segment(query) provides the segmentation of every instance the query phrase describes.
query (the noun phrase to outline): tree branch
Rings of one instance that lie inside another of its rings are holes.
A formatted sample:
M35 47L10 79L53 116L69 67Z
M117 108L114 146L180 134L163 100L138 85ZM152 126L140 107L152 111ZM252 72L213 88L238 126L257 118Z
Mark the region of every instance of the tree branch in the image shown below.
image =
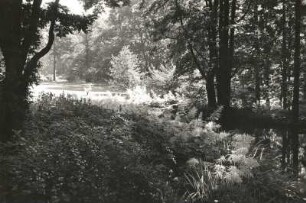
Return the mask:
M182 11L179 4L177 0L175 1L176 5L176 9L177 8L180 15L179 14L180 19L180 23L184 32L187 42L188 45L187 45L190 52L193 58L195 63L203 78L206 78L205 70L204 69L201 65L195 53L194 54L194 49L191 42L189 41L188 32L185 28L183 22L182 16L181 13Z
M200 72L203 78L206 78L206 74L199 62L193 50L192 44L189 42L188 45L189 50L193 58L196 65L197 65L198 69Z
M40 59L48 53L52 47L54 40L55 37L54 32L55 23L56 21L59 3L59 0L55 0L54 13L53 18L52 18L49 30L49 35L47 45L33 56L26 66L25 69L24 73L24 77L27 79L33 72L37 66L38 63Z

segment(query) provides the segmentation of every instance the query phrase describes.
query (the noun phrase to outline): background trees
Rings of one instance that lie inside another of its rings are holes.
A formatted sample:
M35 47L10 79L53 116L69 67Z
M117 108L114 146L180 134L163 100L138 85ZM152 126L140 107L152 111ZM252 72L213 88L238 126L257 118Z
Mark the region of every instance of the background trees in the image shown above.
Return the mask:
M235 103L244 106L263 105L269 108L273 105L282 105L284 109L288 109L292 100L292 78L294 37L294 6L292 2L278 1L205 1L200 4L196 1L167 1L165 4L157 0L151 2L148 9L153 15L155 31L159 39L170 39L173 45L170 49L181 57L174 58L180 70L186 70L181 64L188 64L186 69L198 68L206 82L208 101L214 106L213 90L215 90L218 104L228 106ZM245 98L246 94L249 99Z
M150 77L150 68L159 70L172 64L176 65L176 70L174 79L178 81L180 77L196 74L195 80L204 82L205 98L209 107L214 108L218 105L245 107L251 108L263 106L268 109L278 107L285 109L290 109L292 105L293 87L294 36L294 6L292 2L272 0L268 1L239 1L235 0L217 1L212 0L204 1L190 1L172 0L166 1L153 0L149 1L126 1L119 3L117 8L111 10L93 26L91 32L78 41L83 45L75 47L70 68L70 78L78 78L88 81L109 83L111 79L111 63L112 56L117 56L124 46L129 46L131 51L138 56L140 64L140 71L146 76ZM89 39L90 45L86 47L85 38ZM99 2L91 1L87 5L97 4ZM300 36L302 44L304 36ZM87 60L90 64L86 65Z
M140 72L140 63L138 57L138 56L131 52L128 46L124 46L117 56L113 56L111 61L112 67L111 72L111 76L117 86L121 86L124 88L129 88L134 87L138 85L141 85L143 78L142 74Z

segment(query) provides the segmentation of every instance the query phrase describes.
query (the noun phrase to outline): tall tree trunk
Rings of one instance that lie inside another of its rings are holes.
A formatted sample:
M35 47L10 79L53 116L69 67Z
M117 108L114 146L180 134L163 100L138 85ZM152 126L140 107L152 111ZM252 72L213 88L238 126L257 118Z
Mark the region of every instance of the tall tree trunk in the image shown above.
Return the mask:
M226 108L230 106L230 102L231 82L230 59L229 42L229 12L230 8L229 4L229 0L220 0L220 7L219 30L219 36L220 40L219 45L219 66L217 76L217 78L218 104L223 106Z
M27 62L28 54L33 42L33 35L37 32L41 8L40 8L42 1L38 0L33 1L32 10L32 14L30 20L30 25L23 39L21 36L22 25L22 0L8 0L4 1L0 1L0 47L2 51L5 63L5 76L4 80L1 84L0 113L0 141L5 142L12 141L14 130L22 130L23 123L28 104L27 100L29 83L31 85L31 78L35 72L39 59L49 52L52 46L54 38L55 15L51 22L49 32L49 37L47 45L42 50L38 52ZM55 10L56 12L60 0L55 0Z
M305 103L306 99L306 69L304 66L303 75L303 100Z
M57 55L57 50L56 43L54 40L53 47L53 81L56 81L56 69Z
M86 74L85 74L88 69L89 71L90 65L90 52L89 54L90 50L89 37L88 33L85 33L85 41L84 39L85 47L85 64L83 68L82 74L83 78Z
M300 43L301 21L301 0L295 0L295 46L294 65L294 69L293 73L294 77L293 102L292 100L292 140L293 162L293 169L296 176L298 173L298 161L299 144L298 133L299 111L299 99L300 77Z
M261 88L260 83L261 85L260 70L260 63L259 63L261 59L260 54L261 56L261 52L259 44L259 31L258 33L259 26L258 7L258 3L255 3L254 10L254 16L255 22L254 29L254 33L256 37L255 41L255 45L254 45L256 53L255 54L256 56L254 62L254 70L255 88L255 98L257 106L260 106L261 92Z
M20 130L24 119L25 111L27 108L27 88L20 71L16 70L18 68L19 69L23 68L24 60L23 58L18 56L11 55L6 57L5 62L6 69L6 73L1 90L2 92L0 111L0 138L2 142L10 141L11 135L13 134L13 130Z
M230 54L229 52L230 68L230 72L232 72L234 65L234 61L235 49L234 44L235 46L235 28L234 28L236 12L236 8L237 0L232 0L231 7L231 17L230 22L231 26L230 31L229 50Z
M20 125L19 120L23 118L18 113L23 111L22 108L24 106L23 102L25 98L23 97L22 86L22 75L23 65L25 62L25 58L20 48L21 32L21 8L22 0L13 0L11 1L6 1L0 2L0 24L1 28L0 35L0 44L4 59L5 65L5 77L3 83L2 81L0 104L0 141L4 142L8 141L11 137L12 133L12 129L20 129Z
M145 33L140 29L139 28L138 33L140 40L141 52L144 63L144 69L141 71L148 73L149 73L150 68L150 64L151 64L149 60L149 57L147 56L146 49L146 45L145 36L144 38Z
M208 103L208 107L212 109L216 108L216 100L215 87L214 83L215 77L215 73L212 71L211 71L207 74L206 83L206 87Z
M217 34L218 14L218 1L214 1L214 3L211 2L213 1L209 1L209 5L211 13L210 19L211 18L209 29L209 59L209 70L207 74L206 82L206 86L208 102L208 106L211 108L215 108L217 105L215 87L215 80L216 72L218 69L218 60L217 39Z
M264 63L265 64L264 67L264 78L265 90L264 95L266 102L266 106L269 110L271 106L270 103L270 66L271 64L270 59L266 59Z
M287 109L288 104L287 100L288 94L287 96L288 89L288 85L287 81L288 77L288 71L289 65L288 52L287 39L288 41L287 34L287 21L286 0L283 0L282 17L282 36L282 68L281 73L282 77L281 92L281 101L283 109Z
M272 47L271 46L266 40L263 45L263 51L264 55L263 64L263 81L264 87L263 96L266 102L266 106L269 110L270 108L270 69L271 63L270 56ZM260 26L261 32L265 32L266 28L267 25L268 27L268 19L270 14L269 14L267 6L264 3L262 6L263 12L262 10L263 14L261 16L261 22L262 26Z
M282 159L281 161L282 167L284 170L287 166L289 162L288 158L287 160L288 154L289 153L290 155L290 150L288 153L288 148L290 140L288 138L288 131L284 130L286 131L281 131L282 137Z

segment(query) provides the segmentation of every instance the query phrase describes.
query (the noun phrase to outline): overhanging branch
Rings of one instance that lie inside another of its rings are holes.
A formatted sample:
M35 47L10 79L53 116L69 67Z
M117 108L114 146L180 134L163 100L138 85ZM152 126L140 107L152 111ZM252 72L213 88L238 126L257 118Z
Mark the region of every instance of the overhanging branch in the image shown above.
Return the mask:
M37 66L38 63L40 59L48 53L52 47L54 40L55 37L54 30L56 20L57 12L58 12L59 0L55 0L54 10L54 14L50 24L48 40L47 45L33 56L27 64L25 68L24 74L24 78L29 78L29 77L33 72Z

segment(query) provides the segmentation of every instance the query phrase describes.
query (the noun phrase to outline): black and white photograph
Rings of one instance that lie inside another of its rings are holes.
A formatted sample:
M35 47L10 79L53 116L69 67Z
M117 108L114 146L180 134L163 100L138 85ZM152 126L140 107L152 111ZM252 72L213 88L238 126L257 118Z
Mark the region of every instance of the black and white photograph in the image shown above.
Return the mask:
M306 203L306 0L0 0L0 203Z

